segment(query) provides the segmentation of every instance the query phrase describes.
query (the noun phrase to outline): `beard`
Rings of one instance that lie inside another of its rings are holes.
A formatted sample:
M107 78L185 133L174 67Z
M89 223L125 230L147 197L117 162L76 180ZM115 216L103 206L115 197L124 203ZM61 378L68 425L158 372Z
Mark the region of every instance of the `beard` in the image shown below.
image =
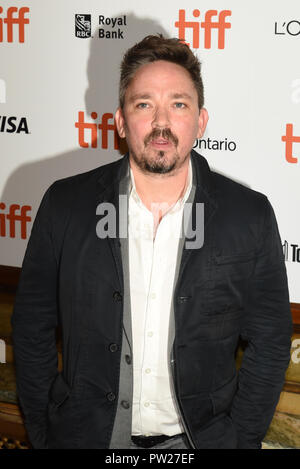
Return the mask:
M144 172L149 173L164 174L169 173L176 169L184 163L186 159L180 162L180 157L177 150L178 142L178 138L172 133L170 129L166 128L167 129L155 129L144 138L144 150L139 156L130 148L130 153L137 166ZM168 157L165 151L148 148L151 141L159 137L172 142L175 148L173 154Z

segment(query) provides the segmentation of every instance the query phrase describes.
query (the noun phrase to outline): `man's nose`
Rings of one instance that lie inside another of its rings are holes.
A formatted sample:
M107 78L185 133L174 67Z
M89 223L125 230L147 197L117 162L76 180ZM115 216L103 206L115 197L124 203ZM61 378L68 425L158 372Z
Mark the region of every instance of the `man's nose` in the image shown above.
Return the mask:
M162 106L158 106L155 111L155 112L152 124L153 128L163 128L168 127L170 123L168 110L164 107Z

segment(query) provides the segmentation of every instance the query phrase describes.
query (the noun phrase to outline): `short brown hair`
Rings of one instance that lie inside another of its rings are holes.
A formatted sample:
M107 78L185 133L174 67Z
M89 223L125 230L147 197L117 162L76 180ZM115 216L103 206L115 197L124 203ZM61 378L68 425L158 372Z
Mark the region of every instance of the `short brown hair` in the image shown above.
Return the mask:
M204 101L204 97L203 84L201 74L201 65L198 59L193 53L188 46L176 38L166 38L161 34L156 35L149 35L129 49L128 49L123 58L121 65L121 72L119 90L119 104L123 110L125 99L125 94L128 87L135 74L140 67L145 64L160 60L168 61L182 66L189 74L192 80L198 95L198 104L199 110L203 107Z

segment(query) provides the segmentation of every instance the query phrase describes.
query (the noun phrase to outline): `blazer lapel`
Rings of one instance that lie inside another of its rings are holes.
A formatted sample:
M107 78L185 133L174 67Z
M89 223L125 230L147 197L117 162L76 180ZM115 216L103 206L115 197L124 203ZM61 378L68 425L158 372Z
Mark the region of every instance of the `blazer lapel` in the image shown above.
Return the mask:
M193 227L196 227L197 219L196 208L197 204L203 204L204 210L204 226L202 227L204 235L204 241L207 228L215 213L217 208L217 204L215 196L215 190L213 180L210 169L205 159L192 150L191 156L193 167L193 185L195 192L191 213L190 220L189 220ZM183 249L182 253L181 262L178 275L178 284L179 282L189 258L194 249L187 248L187 243L195 241L196 234L193 238L189 239L185 237L184 241L181 245ZM204 244L203 248L205 248Z
M126 155L111 166L104 167L104 169L98 181L98 186L96 198L96 208L102 203L111 204L115 211L116 235L111 237L106 238L114 261L114 265L117 283L123 292L123 283L122 260L121 256L119 231L120 227L120 218L119 201L120 189L126 192L126 185L128 169L128 153ZM121 219L122 217L122 211L121 213Z
M127 340L130 347L132 342L130 298L128 243L128 201L130 185L129 158L127 153L123 158L117 161L112 168L107 168L98 180L98 188L96 200L96 207L102 203L111 203L115 210L116 222L116 236L106 238L111 253L114 266L116 284L118 287L123 297L123 324Z
M217 208L217 203L215 197L214 186L210 169L205 159L192 150L191 155L191 159L193 167L193 184L191 192L186 202L188 203L192 203L192 208L189 220L194 228L196 225L196 204L200 203L204 204L204 240L208 225L211 221ZM191 253L196 251L187 248L187 242L193 241L193 239L189 239L184 236L184 225L182 220L182 231L183 235L179 241L175 273L172 304L169 326L168 347L168 356L173 360L172 351L175 335L175 327L174 306L174 302L177 298L181 279L185 268L191 255Z

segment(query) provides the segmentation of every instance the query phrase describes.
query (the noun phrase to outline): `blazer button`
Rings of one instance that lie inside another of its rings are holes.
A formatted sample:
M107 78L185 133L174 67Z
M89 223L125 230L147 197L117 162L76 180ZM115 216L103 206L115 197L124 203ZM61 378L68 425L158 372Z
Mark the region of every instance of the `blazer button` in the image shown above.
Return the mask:
M190 298L191 297L185 296L180 296L179 298L178 296L178 301L179 303L183 303L187 302Z
M116 352L118 349L118 345L114 343L111 343L109 346L109 347L110 352Z
M121 406L125 409L129 409L130 407L130 403L128 401L124 400L121 402Z
M113 299L116 301L122 301L122 296L120 292L119 291L115 291L113 294Z
M125 356L125 360L127 364L131 364L132 360L130 355L126 354Z
M106 395L106 396L109 402L110 400L111 402L115 400L116 397L114 393L112 392L111 392Z

